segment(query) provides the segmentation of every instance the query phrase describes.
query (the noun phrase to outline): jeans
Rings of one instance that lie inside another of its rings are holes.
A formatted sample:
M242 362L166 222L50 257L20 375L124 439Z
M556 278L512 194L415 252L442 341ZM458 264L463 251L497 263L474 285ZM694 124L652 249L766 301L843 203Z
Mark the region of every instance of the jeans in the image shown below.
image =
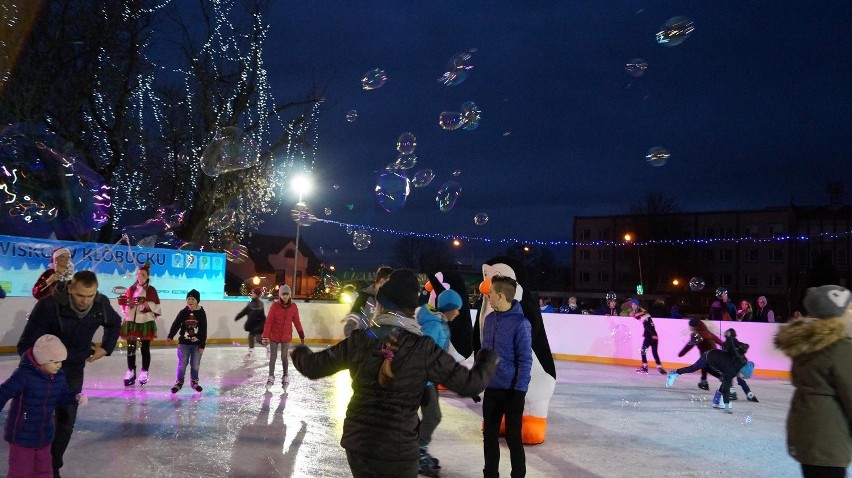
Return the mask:
M199 378L199 371L201 356L198 345L180 344L178 346L177 353L178 361L176 374L177 376L177 382L183 383L185 378L186 365L189 364L191 368L191 380L197 382Z
M514 390L507 390L485 389L483 402L483 432L484 466L483 473L485 478L498 477L500 456L499 435L501 421L505 415L505 438L509 449L511 465L511 477L516 478L524 477L526 471L524 450L521 436L522 418L526 393Z

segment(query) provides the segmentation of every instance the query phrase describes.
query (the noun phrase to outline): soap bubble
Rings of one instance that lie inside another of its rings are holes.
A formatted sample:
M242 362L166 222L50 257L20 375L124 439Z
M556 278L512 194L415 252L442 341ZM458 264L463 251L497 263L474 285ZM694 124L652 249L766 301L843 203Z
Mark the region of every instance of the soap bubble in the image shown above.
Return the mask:
M200 159L201 168L204 174L213 177L232 171L249 168L255 164L259 157L259 152L253 140L238 127L225 127L218 130L214 137L204 150Z
M434 172L430 169L423 169L416 172L411 180L411 184L416 188L424 187L431 183L435 176Z
M395 163L397 169L407 170L413 168L417 163L417 156L412 153L400 153Z
M324 210L325 215L327 216L332 214L332 209L327 207Z
M237 264L243 263L249 259L247 247L235 241L230 240L224 242L222 245L222 252L225 253L227 261Z
M689 282L689 286L692 291L700 291L704 289L706 283L704 279L696 276L691 278Z
M483 226L484 225L489 221L489 217L487 213L482 212L478 214L474 217L474 221L475 225L479 226Z
M670 153L664 148L660 147L652 147L646 155L646 159L649 164L653 166L658 167L665 165L670 157Z
M369 232L365 230L358 230L353 233L352 238L352 242L354 247L358 250L363 250L369 247L371 240L371 236Z
M236 214L235 210L228 206L226 206L214 212L208 219L208 230L216 232L220 232L232 226L236 219Z
M352 226L351 225L347 225L345 229L347 235L351 235L353 232Z
M353 109L353 110L348 111L346 115L346 121L350 123L357 121L358 115L357 111Z
M334 186L333 184L333 189L338 190L339 190L340 186L341 185L336 184Z
M461 170L454 170L451 176L458 177L462 174Z
M453 181L448 181L443 184L439 190L436 197L436 201L441 212L448 212L454 207L460 194L462 189L460 183Z
M481 111L473 101L467 101L461 107L461 114L463 125L463 129L468 130L474 130L479 126L481 115Z
M625 71L631 76L637 78L644 76L645 72L648 67L648 63L644 59L638 58L634 58L628 62L625 66Z
M443 74L438 78L438 82L448 86L455 86L463 82L468 77L469 71L474 68L471 61L473 50L470 51L459 53L453 56L448 63Z
M459 112L452 112L444 111L439 116L439 124L442 129L450 131L458 129L463 125L462 114Z
M630 329L626 325L622 324L618 324L610 331L610 335L605 341L606 344L612 344L621 343L628 344L631 342L632 336Z
M404 154L409 154L413 153L417 146L416 137L410 132L406 132L401 134L397 140L396 147L399 153Z
M410 186L408 178L401 174L394 172L388 171L379 175L376 185L375 190L376 199L380 206L388 212L396 212L403 208L410 192Z
M682 16L677 16L668 20L665 24L660 27L660 31L656 35L656 40L658 44L664 45L669 47L679 45L688 38L694 29L694 22L689 18Z
M381 69L377 68L365 73L361 80L361 85L364 90L373 90L382 87L386 82L388 78L385 71Z

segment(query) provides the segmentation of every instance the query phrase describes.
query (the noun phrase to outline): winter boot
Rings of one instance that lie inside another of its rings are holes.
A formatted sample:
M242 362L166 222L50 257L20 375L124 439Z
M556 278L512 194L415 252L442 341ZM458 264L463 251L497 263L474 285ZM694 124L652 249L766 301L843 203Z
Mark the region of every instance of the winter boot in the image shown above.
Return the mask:
M720 407L721 393L718 389L714 395L713 399L712 400L712 407L714 408L718 408Z
M273 375L269 375L268 379L265 386L266 387L266 391L269 391L272 387L274 384L274 379L275 379Z
M282 389L286 392L288 388L289 383L289 379L288 375L284 375L282 379Z
M698 384L698 388L709 391L709 383L706 381L708 380L701 380Z
M139 380L139 384L144 386L148 381L149 376L148 371L144 369L140 371L138 382Z
M191 388L192 388L197 392L202 392L203 388L199 385L197 380L191 380Z
M424 458L432 463L434 467L440 469L439 460L428 453L428 446L420 446L420 454L421 458Z
M171 389L171 393L174 394L175 394L180 391L183 385L183 382L177 381L173 387Z
M136 372L135 368L129 368L126 373L123 380L124 384L124 386L130 386L134 384L136 380Z
M667 373L665 369L660 365L657 365L657 369L660 374L662 375L666 375Z
M725 409L726 413L731 414L732 414L732 402L728 401L729 402L725 403Z
M636 371L636 373L648 375L648 368L647 364L643 364L642 366L637 368Z
M668 372L667 377L666 384L666 388L671 388L674 384L678 376L677 372L673 370Z
M737 400L738 399L736 391L732 388L731 387L729 394L729 401Z
M754 402L758 403L759 401L752 391L747 394L747 400L751 402Z
M420 447L420 453L418 470L418 474L430 477L439 477L439 471L440 467L438 464L438 460L434 458L426 452L426 447Z

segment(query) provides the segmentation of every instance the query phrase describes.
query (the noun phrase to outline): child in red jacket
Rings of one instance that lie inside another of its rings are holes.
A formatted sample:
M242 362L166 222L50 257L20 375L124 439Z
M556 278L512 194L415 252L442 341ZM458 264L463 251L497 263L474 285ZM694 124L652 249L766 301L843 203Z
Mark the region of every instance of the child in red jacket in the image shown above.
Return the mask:
M299 317L298 307L292 302L290 286L282 283L279 288L279 299L273 303L267 315L262 336L262 345L269 345L269 375L266 385L266 391L270 390L275 380L274 374L279 344L282 349L281 359L283 369L282 388L286 391L289 382L288 373L288 358L289 344L292 339L292 327L295 326L303 345L305 336Z

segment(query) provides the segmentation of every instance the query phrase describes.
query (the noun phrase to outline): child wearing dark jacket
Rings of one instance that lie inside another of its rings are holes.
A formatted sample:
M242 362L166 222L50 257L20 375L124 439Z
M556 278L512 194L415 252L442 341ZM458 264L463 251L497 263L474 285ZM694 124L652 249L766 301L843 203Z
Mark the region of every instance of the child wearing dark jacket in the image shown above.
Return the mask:
M641 320L644 329L643 336L643 343L640 351L640 355L642 363L641 367L637 368L636 373L648 374L648 365L646 351L650 347L659 373L664 375L667 373L661 363L658 352L659 339L652 317L645 309L640 306L639 300L634 298L631 302L631 308L629 315L637 320Z
M250 295L251 300L237 315L234 320L237 321L243 317L247 317L244 329L248 334L248 344L249 350L246 354L244 358L249 359L253 358L253 351L256 343L262 343L262 334L266 317L263 303L260 299L262 292L262 288L256 287L251 290Z
M204 351L207 333L207 322L205 310L199 306L200 294L197 290L193 289L187 293L187 307L180 311L174 321L167 336L167 343L171 344L174 336L179 333L179 338L177 354L178 361L176 373L176 383L171 389L171 393L177 393L183 386L187 363L191 368L191 386L196 392L200 392L204 389L199 385L199 370L201 357Z
M48 478L54 476L51 452L51 446L55 433L55 424L54 413L57 406L77 403L81 405L87 403L87 397L81 393L76 395L69 390L64 373L61 369L62 363L67 357L67 350L59 338L53 335L45 334L36 341L34 346L23 354L19 366L0 387L0 410L4 407L8 400L12 400L6 422L4 438L10 443L8 477L41 477Z

